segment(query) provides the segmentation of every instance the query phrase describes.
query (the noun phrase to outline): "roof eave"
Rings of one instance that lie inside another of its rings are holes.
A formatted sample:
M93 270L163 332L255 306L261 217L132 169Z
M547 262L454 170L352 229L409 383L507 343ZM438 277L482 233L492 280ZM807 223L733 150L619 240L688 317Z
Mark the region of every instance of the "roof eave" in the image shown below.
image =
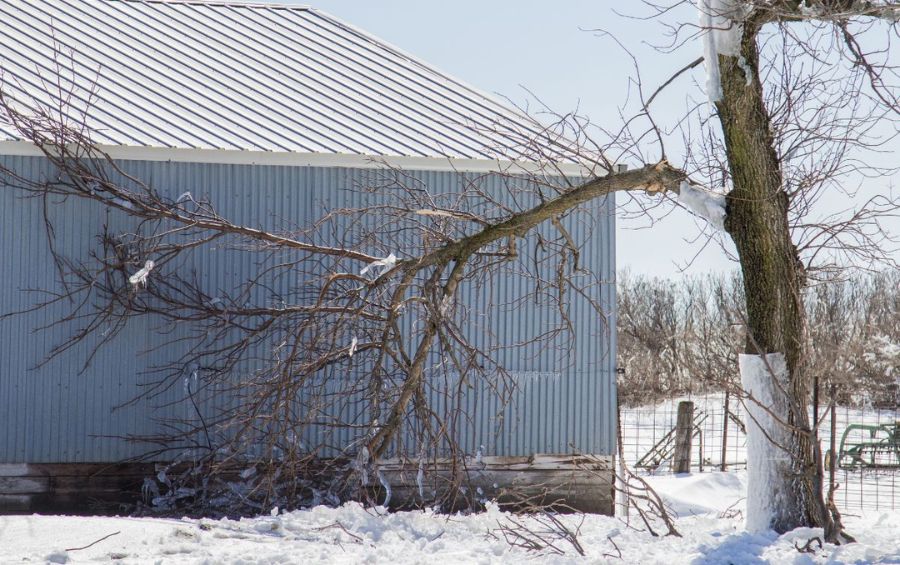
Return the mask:
M372 155L329 153L278 152L212 149L198 149L110 145L97 145L100 151L117 160L255 165L339 167L350 168L382 168L389 167L413 171L418 170L484 173L563 175L583 178L593 176L588 167L577 163L540 163L517 161L444 157ZM0 155L25 156L43 156L42 152L30 142L6 140L0 142Z

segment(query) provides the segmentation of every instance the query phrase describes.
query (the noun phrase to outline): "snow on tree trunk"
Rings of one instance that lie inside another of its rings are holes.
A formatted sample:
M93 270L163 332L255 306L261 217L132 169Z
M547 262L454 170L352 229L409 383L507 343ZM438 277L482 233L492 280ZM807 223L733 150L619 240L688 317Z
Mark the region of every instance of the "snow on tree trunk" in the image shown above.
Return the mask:
M778 505L791 498L779 491L785 484L782 477L790 476L792 463L790 453L786 449L795 441L789 428L774 418L772 413L780 416L789 413L789 406L785 391L789 389L789 375L784 355L780 353L773 353L766 356L743 354L738 358L743 389L751 396L745 402L748 414L747 431L747 500L746 529L751 532L759 532L769 530L775 520Z
M698 0L697 4L699 12L700 26L703 30L704 58L707 74L706 89L710 104L721 100L723 93L721 85L718 55L740 57L740 44L743 31L743 27L740 21L742 16L741 3L734 0Z

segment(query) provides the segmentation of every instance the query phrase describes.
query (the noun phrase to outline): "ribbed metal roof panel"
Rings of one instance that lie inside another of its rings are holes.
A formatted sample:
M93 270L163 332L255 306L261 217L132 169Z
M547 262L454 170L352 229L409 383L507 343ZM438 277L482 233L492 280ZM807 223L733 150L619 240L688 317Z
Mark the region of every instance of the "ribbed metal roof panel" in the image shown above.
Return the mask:
M0 66L4 90L17 98L56 107L62 95L76 118L84 111L97 144L153 147L464 158L471 159L520 158L521 140L539 135L543 128L530 118L366 33L315 9L287 5L165 0L4 0L0 5ZM5 125L0 123L0 136L15 140Z

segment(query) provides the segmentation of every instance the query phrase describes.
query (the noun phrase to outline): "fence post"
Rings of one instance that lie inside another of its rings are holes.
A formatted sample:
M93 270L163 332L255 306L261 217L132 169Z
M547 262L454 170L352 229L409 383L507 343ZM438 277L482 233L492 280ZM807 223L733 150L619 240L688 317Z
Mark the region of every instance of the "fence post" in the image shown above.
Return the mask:
M727 452L728 427L729 415L729 406L730 394L727 390L725 394L724 407L723 428L722 435L721 458L721 464L720 468L722 472L725 472L727 468L727 464L726 460Z
M678 404L674 458L674 473L690 473L693 423L693 412L694 406L693 402L687 401L683 401Z
M813 432L815 437L818 437L819 413L819 377L814 375L813 382Z
M613 489L615 497L614 504L614 515L622 517L627 521L629 517L629 509L630 503L627 491L628 486L627 481L625 461L625 448L623 442L623 428L621 418L621 400L618 399L616 409L617 468L614 477ZM625 367L617 367L615 371L617 385L621 384L621 380L625 374Z
M835 385L831 383L830 388L831 403L830 404L830 451L829 470L829 499L833 498L835 486L835 469L839 463L840 459L840 454L836 453L836 414Z
M704 468L704 437L702 427L698 431L698 452L699 472L703 474Z

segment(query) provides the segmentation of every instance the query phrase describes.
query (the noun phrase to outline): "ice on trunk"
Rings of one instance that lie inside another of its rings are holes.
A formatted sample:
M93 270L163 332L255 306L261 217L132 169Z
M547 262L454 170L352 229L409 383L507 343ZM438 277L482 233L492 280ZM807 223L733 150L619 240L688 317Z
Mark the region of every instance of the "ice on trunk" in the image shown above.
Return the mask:
M704 218L718 229L724 231L724 222L726 214L726 199L724 195L710 192L696 188L686 181L682 181L679 191L678 202L694 213Z
M740 44L743 31L742 18L742 3L738 0L697 0L701 28L703 36L704 48L704 58L707 74L707 94L711 104L721 100L722 92L718 59L719 55L738 57L740 53Z
M788 401L785 393L789 385L789 376L785 358L782 353L772 353L764 356L743 354L739 356L739 366L743 389L750 397L745 402L748 416L747 429L747 496L746 529L750 532L761 532L771 529L781 498L787 498L781 490L785 484L783 477L792 475L790 454L785 449L795 441L788 427L773 418L771 412L785 419L788 412Z

